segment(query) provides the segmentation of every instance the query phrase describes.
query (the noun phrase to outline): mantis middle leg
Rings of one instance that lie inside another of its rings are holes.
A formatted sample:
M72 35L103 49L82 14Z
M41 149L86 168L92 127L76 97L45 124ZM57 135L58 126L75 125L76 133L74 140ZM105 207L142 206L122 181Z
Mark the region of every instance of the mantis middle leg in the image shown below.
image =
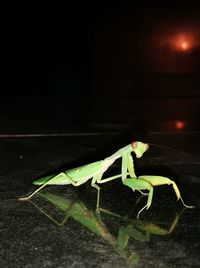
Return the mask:
M97 175L92 178L91 186L97 189L97 200L96 207L97 211L99 209L100 195L100 189L101 189L96 183L96 182L101 184L118 178L121 177L121 174L117 175L107 178L106 178L102 180L103 173L101 173Z

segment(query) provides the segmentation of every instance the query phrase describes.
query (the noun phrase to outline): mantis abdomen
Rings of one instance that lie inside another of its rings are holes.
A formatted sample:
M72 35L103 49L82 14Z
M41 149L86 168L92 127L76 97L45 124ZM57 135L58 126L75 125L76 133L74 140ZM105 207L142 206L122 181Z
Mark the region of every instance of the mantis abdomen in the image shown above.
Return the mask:
M34 185L42 185L46 183L48 185L64 185L71 184L73 179L74 182L85 181L86 181L95 175L99 173L100 173L101 169L103 169L104 165L103 166L104 161L102 160L89 164L76 168L71 169L63 172L59 174L54 174L49 176L43 177L38 179L33 182Z

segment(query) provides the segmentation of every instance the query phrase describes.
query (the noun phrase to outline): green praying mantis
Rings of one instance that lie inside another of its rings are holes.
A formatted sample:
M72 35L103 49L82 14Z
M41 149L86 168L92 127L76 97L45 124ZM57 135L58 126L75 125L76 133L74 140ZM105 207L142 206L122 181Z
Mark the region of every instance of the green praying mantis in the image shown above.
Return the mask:
M133 191L137 190L143 194L148 195L147 204L138 212L137 217L138 219L141 212L145 209L149 209L152 203L153 193L153 187L161 185L172 185L178 200L182 200L181 201L184 207L189 208L193 208L193 206L189 206L185 204L182 198L179 190L175 182L167 177L161 176L144 175L137 177L135 173L134 166L134 162L131 153L135 153L136 158L141 158L148 149L149 145L139 141L135 141L130 144L120 149L116 152L103 160L98 161L82 166L65 171L58 174L55 174L37 179L32 184L41 186L28 196L19 198L22 201L30 199L32 197L43 188L48 185L68 185L70 184L76 187L81 185L85 183L91 178L91 186L97 189L97 199L96 206L97 212L99 209L100 192L100 188L99 184L105 183L121 177L123 185L130 187ZM106 170L119 158L122 158L121 167L121 174L116 175L108 178L102 178ZM143 189L149 191L148 193L142 193Z

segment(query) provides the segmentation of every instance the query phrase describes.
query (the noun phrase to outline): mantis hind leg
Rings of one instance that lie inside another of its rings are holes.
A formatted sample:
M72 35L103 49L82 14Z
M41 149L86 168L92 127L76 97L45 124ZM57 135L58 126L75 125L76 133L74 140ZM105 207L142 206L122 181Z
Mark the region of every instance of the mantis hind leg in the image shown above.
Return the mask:
M26 197L22 197L18 199L21 201L25 201L29 199L35 195L37 193L43 188L46 186L51 184L50 182L54 180L56 181L57 178L62 177L65 179L73 185L76 186L78 186L72 179L65 174L65 173L62 172L57 175L52 177L43 184L28 196Z
M38 188L32 193L28 196L26 197L22 197L17 200L24 201L25 201L29 199L33 196L43 188L47 185L48 185L48 182L46 182L46 183L42 185Z

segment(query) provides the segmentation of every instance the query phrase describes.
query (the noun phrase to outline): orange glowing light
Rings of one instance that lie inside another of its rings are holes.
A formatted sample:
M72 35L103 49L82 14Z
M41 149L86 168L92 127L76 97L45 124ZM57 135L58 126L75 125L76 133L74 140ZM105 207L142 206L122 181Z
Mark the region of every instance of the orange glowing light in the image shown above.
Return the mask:
M181 45L180 43L180 48L184 51L188 49L189 47L189 46L188 42L184 41L182 41Z
M176 121L175 123L175 127L177 130L181 130L185 128L185 122L181 121Z
M169 42L172 49L173 49L179 52L188 52L192 49L193 49L195 44L194 40L194 36L191 34L187 33L183 33L181 34L177 34L170 38Z

